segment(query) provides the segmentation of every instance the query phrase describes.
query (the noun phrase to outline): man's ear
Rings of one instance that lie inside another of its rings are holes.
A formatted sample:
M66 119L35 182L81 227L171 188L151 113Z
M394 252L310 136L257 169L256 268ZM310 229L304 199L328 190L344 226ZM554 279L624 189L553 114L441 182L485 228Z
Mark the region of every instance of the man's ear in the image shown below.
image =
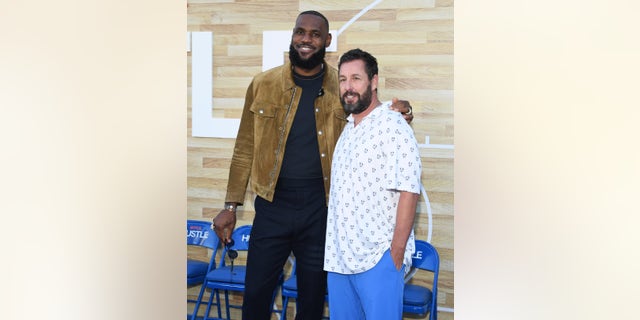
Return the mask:
M379 79L378 74L374 74L372 79L371 82L371 86L373 91L376 91L378 87L378 81Z
M332 34L330 33L328 33L327 38L325 42L325 48L328 48L331 44L332 38Z

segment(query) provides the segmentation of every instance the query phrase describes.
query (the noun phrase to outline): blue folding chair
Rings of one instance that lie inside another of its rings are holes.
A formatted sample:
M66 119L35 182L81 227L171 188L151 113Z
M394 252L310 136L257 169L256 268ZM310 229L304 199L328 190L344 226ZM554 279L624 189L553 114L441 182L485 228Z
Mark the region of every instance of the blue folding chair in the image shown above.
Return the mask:
M421 240L415 240L416 250L412 260L412 269L405 281L403 301L403 312L424 316L429 312L429 320L437 320L437 285L439 270L439 255L436 249L432 245L425 241ZM406 283L420 270L430 271L433 275L432 286L430 288L416 284L412 284Z
M206 275L212 270L216 268L216 263L215 259L219 244L219 240L211 228L211 222L195 220L187 220L187 246L193 246L205 248L211 251L209 262L207 262L197 259L187 258L187 287L192 287L203 283ZM195 303L195 300L187 299L187 303ZM221 312L218 306L218 317L221 317Z
M244 292L245 286L246 265L236 265L233 261L240 251L248 251L251 229L251 225L239 226L234 230L231 237L233 243L224 246L219 264L217 268L207 273L203 284L195 308L194 315L196 313L202 300L202 296L206 288L210 288L216 292L216 301L219 307L220 303L219 295L217 294L218 290L223 290L225 296L226 318L230 320L230 308L242 309L241 305L234 305L230 304L229 295L229 291ZM214 295L210 295L208 305L210 305ZM230 260L230 266L225 262L226 258ZM275 290L271 305L275 299ZM195 320L194 316L191 320Z
M289 278L283 282L282 287L281 293L282 299L282 319L284 320L288 319L286 314L289 300L290 298L296 299L296 307L297 305L297 287L296 268L295 257L292 260L292 265L291 274ZM329 301L327 295L325 295L325 301ZM323 316L322 320L323 319L329 319L329 317Z

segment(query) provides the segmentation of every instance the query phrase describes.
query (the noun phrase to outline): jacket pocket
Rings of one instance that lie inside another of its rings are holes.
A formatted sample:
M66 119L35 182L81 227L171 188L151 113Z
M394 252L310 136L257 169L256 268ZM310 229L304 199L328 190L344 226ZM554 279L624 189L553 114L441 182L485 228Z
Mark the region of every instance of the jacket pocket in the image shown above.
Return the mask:
M273 138L277 132L278 126L277 122L278 108L273 104L256 102L251 105L250 110L253 115L254 121L254 137L255 145L259 146L263 143L262 139L266 139L267 142L271 141L271 145Z
M273 104L255 102L251 105L250 110L254 115L255 116L259 118L267 118L265 119L275 118L277 109Z
M278 114L278 110L275 105L271 104L263 103L259 103L255 102L257 103L253 103L249 109L253 115L253 119L255 131L257 135L272 134L276 126L276 115Z

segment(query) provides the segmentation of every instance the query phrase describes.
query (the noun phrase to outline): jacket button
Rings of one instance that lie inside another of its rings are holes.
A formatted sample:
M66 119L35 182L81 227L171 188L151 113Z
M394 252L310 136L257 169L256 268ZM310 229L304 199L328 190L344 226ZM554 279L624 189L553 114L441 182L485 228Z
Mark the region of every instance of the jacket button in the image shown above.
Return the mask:
M264 113L264 110L260 109L262 110L259 110L259 113L262 114Z
M322 131L318 131L318 134L321 135L322 135Z

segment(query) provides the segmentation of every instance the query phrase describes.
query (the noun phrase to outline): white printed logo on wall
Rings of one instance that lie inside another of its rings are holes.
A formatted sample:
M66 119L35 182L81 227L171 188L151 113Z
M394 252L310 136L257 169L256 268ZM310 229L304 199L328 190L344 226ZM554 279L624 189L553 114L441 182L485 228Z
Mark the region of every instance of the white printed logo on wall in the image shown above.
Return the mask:
M187 39L187 50L192 51L192 137L235 138L239 127L239 119L216 118L212 116L213 105L212 100L213 78L212 74L213 66L213 32L189 32ZM262 70L264 71L283 64L283 52L288 52L291 36L291 31L263 31L263 43L270 44L263 47L263 53ZM333 40L331 45L327 48L327 52L337 52L337 35L335 30L331 30Z

